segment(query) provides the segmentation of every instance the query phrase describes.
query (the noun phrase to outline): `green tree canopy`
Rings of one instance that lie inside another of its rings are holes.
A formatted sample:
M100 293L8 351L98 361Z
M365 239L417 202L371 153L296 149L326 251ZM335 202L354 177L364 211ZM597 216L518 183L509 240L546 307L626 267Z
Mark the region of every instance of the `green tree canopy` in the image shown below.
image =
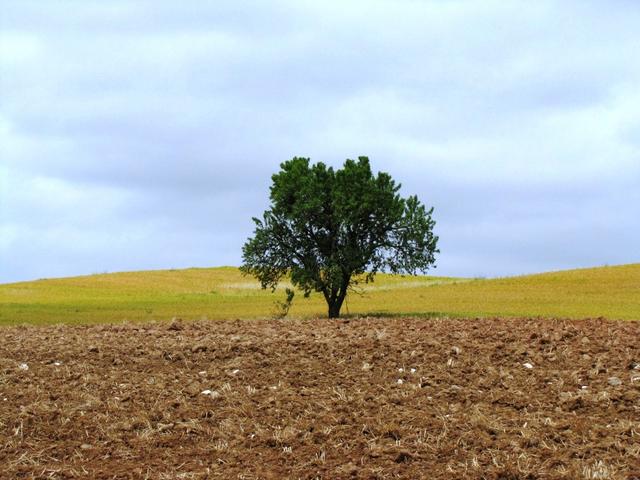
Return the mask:
M307 296L313 291L321 292L327 301L329 318L338 317L348 290L360 280L372 281L376 273L382 271L413 274L425 271L435 263L438 237L433 234L432 208L427 210L414 195L403 199L398 193L400 186L385 172L373 175L368 157L361 157L357 160L346 160L342 169L335 170L320 162L311 165L309 159L296 157L281 164L281 170L272 176L272 185L270 191L271 207L265 212L262 219L253 218L256 227L253 237L248 239L243 248L243 264L241 270L258 278L263 288L275 289L279 281L286 275L290 275L291 282Z

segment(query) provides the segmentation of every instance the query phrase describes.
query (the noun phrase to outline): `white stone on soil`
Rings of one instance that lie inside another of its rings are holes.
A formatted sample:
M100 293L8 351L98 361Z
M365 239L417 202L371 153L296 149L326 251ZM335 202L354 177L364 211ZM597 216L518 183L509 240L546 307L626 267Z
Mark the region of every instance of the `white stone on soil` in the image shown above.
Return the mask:
M618 386L622 384L622 382L620 379L620 378L613 376L615 377L609 377L608 380L609 385L614 386Z
M200 393L203 395L209 396L213 398L216 398L220 396L220 394L219 392L214 390L214 391L207 389L205 390L204 390Z

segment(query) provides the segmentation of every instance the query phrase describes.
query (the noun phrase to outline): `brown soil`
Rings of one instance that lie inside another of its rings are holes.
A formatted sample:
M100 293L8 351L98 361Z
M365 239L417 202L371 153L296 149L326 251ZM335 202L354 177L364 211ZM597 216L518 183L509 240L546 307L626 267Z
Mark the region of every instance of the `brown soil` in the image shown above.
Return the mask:
M13 327L0 329L0 478L102 478L106 479L223 478L233 479L276 478L333 479L346 478L549 479L553 478L640 479L640 322L529 320L321 319L305 321L238 321L95 326Z

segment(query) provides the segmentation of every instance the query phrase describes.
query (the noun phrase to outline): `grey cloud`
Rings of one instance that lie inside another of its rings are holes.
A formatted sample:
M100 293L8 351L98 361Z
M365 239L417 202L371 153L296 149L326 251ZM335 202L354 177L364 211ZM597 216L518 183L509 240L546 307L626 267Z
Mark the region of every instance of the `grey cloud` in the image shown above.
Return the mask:
M252 229L250 218L266 209L270 177L280 162L297 155L339 166L345 158L369 154L376 169L389 171L410 192L435 206L442 246L438 274L498 275L593 264L633 261L640 231L629 219L638 217L638 97L634 89L640 79L640 66L631 61L640 43L637 31L640 9L631 2L616 2L615 7L598 2L410 1L341 2L193 2L188 5L165 1L59 2L0 1L0 88L8 94L0 96L0 174L5 176L0 206L0 281L95 271L239 263L241 244Z
M99 35L154 34L160 31L175 33L209 31L213 28L229 31L243 31L272 34L274 26L264 19L278 20L278 27L283 28L290 22L292 7L287 2L269 1L247 1L240 4L232 1L208 2L199 0L187 5L167 1L139 0L135 2L124 0L113 0L109 2L74 0L66 0L63 5L45 4L38 0L25 0L18 3L3 0L3 13L0 24L22 29L28 28L40 31L54 31L60 33L71 31L88 32Z

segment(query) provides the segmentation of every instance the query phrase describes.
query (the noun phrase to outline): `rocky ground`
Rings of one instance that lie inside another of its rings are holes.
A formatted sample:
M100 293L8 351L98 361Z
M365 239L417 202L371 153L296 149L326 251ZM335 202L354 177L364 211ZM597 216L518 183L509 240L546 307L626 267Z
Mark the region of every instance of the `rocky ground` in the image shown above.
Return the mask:
M303 478L560 479L640 479L640 323L601 320L570 321L523 319L367 319L291 321L287 320L184 322L92 326L10 327L0 328L0 478L189 479L193 478L264 479Z

